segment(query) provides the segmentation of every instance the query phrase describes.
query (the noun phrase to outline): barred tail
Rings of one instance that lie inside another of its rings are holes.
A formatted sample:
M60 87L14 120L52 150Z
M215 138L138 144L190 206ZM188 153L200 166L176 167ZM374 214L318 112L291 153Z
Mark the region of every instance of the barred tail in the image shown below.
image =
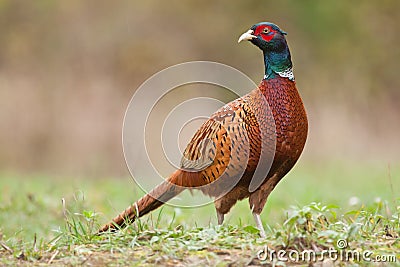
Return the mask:
M135 219L144 215L156 209L161 206L166 202L180 193L185 189L183 186L186 179L189 173L179 170L177 170L166 180L160 184L147 194L126 209L117 216L109 223L100 228L99 233L105 232L109 230L115 231L119 228L124 227L131 223L135 221Z

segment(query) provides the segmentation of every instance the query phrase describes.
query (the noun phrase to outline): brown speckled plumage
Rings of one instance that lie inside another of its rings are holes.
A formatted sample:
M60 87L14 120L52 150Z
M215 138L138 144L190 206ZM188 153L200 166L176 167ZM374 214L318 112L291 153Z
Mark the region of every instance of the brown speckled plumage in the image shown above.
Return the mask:
M263 208L269 195L276 185L294 165L298 159L304 147L307 135L307 119L303 103L297 90L295 82L288 78L277 75L272 78L262 80L259 86L248 94L227 104L212 115L200 128L195 134L186 148L181 163L181 169L176 171L165 181L120 214L110 223L101 228L100 233L115 228L115 224L121 226L157 208L167 201L187 188L200 190L204 193L215 198L215 205L218 216L218 222L222 224L224 216L238 200L249 197L250 207L254 215L259 215ZM256 188L251 188L251 181L256 168L259 163L261 154L270 158L261 158L262 162L270 162L270 169L265 171L265 175ZM267 154L262 154L261 148ZM269 104L270 110L265 104Z

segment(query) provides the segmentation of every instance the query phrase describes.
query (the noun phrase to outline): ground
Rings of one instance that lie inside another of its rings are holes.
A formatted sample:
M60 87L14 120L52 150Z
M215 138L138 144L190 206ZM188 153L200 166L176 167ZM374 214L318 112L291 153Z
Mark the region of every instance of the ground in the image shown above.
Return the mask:
M323 266L344 265L378 265L389 262L394 265L400 263L400 204L398 188L400 188L400 167L386 164L345 164L336 162L328 164L303 164L296 167L277 187L271 196L262 215L267 234L267 239L260 238L256 229L246 201L241 201L231 212L223 226L217 226L213 206L209 205L193 208L181 208L166 206L117 233L98 236L94 235L97 228L119 212L142 194L131 178L96 178L57 177L46 175L18 175L10 173L2 173L0 181L0 265L89 265L172 266L245 266L274 264L280 266L319 264ZM173 203L183 202L187 204L198 195L185 194ZM315 259L304 257L304 252L314 253ZM333 251L330 256L323 253ZM285 253L278 258L278 252Z

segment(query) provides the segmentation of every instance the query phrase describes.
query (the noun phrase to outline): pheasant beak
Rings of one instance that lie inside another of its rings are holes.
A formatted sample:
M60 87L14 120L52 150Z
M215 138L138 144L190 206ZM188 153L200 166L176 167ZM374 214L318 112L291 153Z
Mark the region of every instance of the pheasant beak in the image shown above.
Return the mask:
M254 31L252 30L248 30L248 31L244 33L239 37L238 42L239 43L244 40L252 40L253 38L257 38L254 34L253 36Z

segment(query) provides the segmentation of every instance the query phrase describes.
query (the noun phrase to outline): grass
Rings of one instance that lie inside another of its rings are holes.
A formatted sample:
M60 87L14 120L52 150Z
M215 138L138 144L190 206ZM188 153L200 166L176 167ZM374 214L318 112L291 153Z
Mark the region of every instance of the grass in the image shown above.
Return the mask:
M298 167L281 182L271 196L262 215L267 234L267 239L260 238L245 200L237 204L223 226L217 226L213 206L209 205L192 209L167 206L139 220L127 228L114 234L94 235L99 225L115 215L142 194L129 179L96 179L56 178L43 176L29 177L7 174L0 177L0 265L46 265L50 263L58 265L132 265L197 266L201 265L228 266L258 265L271 263L282 266L295 264L279 260L274 252L281 250L294 254L313 250L317 259L323 252L335 249L343 255L347 253L372 252L369 258L386 257L387 261L400 261L400 201L398 195L400 170L396 166L389 168L384 165L347 165L336 162L331 164L304 164ZM366 259L353 257L336 261L344 264L365 266ZM193 197L189 194L180 196L179 201L189 204ZM275 255L272 261L264 255ZM348 245L343 249L339 249L343 242ZM300 265L308 262L300 260Z

